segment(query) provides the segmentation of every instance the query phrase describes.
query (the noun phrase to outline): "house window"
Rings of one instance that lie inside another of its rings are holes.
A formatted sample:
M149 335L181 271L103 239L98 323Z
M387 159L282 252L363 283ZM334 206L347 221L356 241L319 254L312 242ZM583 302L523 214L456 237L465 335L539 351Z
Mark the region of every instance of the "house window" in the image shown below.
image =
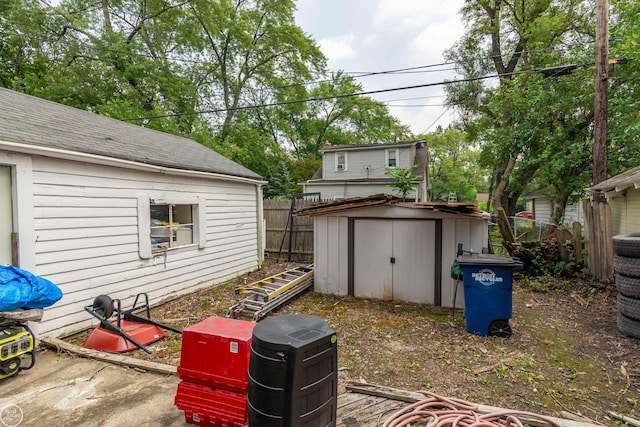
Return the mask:
M138 198L138 222L139 254L142 259L150 259L160 253L166 253L166 249L183 248L203 248L207 247L206 222L206 199L202 196L188 196L180 195L175 198L168 197L156 198L141 194Z
M193 227L193 205L189 204L176 204L150 203L150 237L152 248L172 248L194 244Z
M342 152L344 153L336 153L336 171L346 171L347 169L347 153Z
M386 150L386 166L389 167L397 167L398 165L399 151L398 149L390 149Z

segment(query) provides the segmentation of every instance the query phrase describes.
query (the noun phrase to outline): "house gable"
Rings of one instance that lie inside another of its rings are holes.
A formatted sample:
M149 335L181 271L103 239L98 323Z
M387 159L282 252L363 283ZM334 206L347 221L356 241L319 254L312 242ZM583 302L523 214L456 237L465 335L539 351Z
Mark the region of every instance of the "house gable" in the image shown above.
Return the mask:
M391 158L396 167L408 168L415 164L417 147L423 148L423 142L411 142L384 144L373 144L325 146L323 151L322 179L329 181L340 181L352 179L389 179L385 173ZM344 164L343 168L338 166Z
M416 168L412 170L412 175L415 179L414 191L408 197L426 201L427 176L427 149L423 141L410 141L408 142L368 144L333 145L326 143L323 149L323 164L309 181L303 182L304 192L320 192L325 199L335 199L347 197L354 197L393 192L392 184L394 180L385 173L390 164L400 168L409 168L417 164Z

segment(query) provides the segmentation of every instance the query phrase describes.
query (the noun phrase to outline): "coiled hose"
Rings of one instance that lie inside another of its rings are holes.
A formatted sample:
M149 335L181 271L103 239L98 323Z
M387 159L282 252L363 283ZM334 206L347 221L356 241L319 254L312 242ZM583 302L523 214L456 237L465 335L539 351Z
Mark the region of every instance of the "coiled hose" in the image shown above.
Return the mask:
M524 423L517 417L524 417L528 419L537 419L555 427L563 426L551 418L527 412L517 411L503 411L486 414L480 414L477 407L463 400L443 397L428 391L418 391L428 397L412 404L394 413L384 422L383 427L404 427L422 420L427 424L418 424L430 427L443 427L447 426L458 427L524 427Z

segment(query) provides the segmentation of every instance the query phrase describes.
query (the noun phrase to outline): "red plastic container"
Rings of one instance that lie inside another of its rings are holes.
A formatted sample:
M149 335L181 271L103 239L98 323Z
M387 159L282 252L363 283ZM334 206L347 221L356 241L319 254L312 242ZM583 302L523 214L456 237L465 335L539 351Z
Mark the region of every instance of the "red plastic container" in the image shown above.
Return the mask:
M185 422L191 424L208 427L241 427L247 425L247 403L246 394L236 393L217 389L192 383L186 381L182 381L178 384L177 393L175 399L175 405L181 410L185 411Z
M180 364L177 369L181 379L190 382L246 395L248 383L248 373L252 333L256 324L252 322L222 317L211 317L201 322L184 329L182 336L182 344Z

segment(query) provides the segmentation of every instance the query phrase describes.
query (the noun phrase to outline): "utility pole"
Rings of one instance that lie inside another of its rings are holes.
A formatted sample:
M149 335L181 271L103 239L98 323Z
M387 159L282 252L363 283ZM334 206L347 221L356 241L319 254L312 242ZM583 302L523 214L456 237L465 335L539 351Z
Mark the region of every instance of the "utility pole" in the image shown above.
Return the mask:
M607 179L607 131L608 109L608 13L608 0L596 0L596 62L595 89L594 122L594 142L593 185L597 184ZM604 202L604 195L597 192L594 196L594 202Z

